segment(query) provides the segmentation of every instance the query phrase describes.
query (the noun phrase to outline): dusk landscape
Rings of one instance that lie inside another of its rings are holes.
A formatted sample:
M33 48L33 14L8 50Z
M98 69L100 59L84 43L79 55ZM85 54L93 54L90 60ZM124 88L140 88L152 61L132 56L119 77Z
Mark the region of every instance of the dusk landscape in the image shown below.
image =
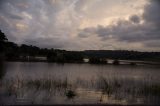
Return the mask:
M0 105L77 105L81 106L90 105L97 106L102 105L110 106L115 105L119 106L136 105L160 105L160 22L160 16L159 12L160 8L160 0L0 0Z

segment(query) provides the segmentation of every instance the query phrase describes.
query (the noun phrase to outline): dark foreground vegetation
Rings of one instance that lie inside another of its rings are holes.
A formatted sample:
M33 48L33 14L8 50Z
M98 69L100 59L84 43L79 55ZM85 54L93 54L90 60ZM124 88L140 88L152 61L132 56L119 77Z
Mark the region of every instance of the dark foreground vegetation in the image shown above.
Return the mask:
M82 96L82 93L78 92L78 87L83 87L83 89L86 89L85 93L88 94L87 89L89 89L92 85L93 89L92 87L93 94L98 97L95 101L95 104L99 103L103 104L105 100L112 99L118 100L122 100L124 99L128 101L130 104L130 100L134 98L159 98L160 96L160 87L159 83L155 84L149 84L145 81L149 79L145 79L134 84L135 80L133 79L126 79L128 80L122 79L115 79L117 78L111 80L101 76L96 79L89 80L77 79L73 82L69 81L67 77L63 79L55 79L51 78L45 79L37 79L33 80L33 79L22 80L18 75L17 78L8 80L2 82L2 84L5 90L6 95L18 98L13 102L13 104L17 102L19 98L23 98L30 91L34 92L29 95L27 95L29 99L27 101L28 103L33 104L37 104L37 100L36 99L41 96L41 93L45 92L46 95L43 95L45 99L45 101L51 102L52 101L54 103L53 97L57 97L61 96L67 99L68 101L71 100L73 101ZM143 103L148 105L149 101L148 101L147 101ZM160 103L156 100L154 104L158 104ZM43 101L43 97L42 100L40 101ZM74 103L78 103L78 100L77 102ZM75 102L70 102L73 103Z
M118 50L95 50L77 51L69 51L57 49L50 48L52 49L44 48L40 48L32 45L28 45L24 44L19 45L13 42L8 41L8 40L4 33L0 30L0 61L4 60L9 61L33 61L31 62L38 61L52 62L65 63L82 63L84 58L89 58L90 60L89 62L94 64L98 63L105 64L108 62L104 60L107 59L105 58L115 60L114 64L119 64L117 60L132 60L151 61L160 62L160 52L140 52L136 51Z

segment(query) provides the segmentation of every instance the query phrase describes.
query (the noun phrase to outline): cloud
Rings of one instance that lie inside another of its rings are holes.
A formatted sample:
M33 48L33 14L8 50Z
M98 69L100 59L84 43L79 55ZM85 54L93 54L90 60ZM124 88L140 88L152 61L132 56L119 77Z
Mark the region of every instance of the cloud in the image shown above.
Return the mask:
M99 26L92 28L94 27L89 28L89 27L84 29L79 33L79 37L82 37L83 39L83 36L88 37L92 36L94 34L101 38L102 41L112 39L119 42L126 42L132 44L136 43L140 43L145 46L143 47L145 48L150 47L147 49L151 49L157 50L157 47L160 45L160 22L159 24L160 14L158 14L158 12L160 9L160 2L157 0L150 0L149 4L147 4L144 8L144 13L141 15L133 15L129 16L129 19L120 19L115 22L114 23L114 24L106 26L102 26L98 25ZM158 48L159 51L160 49L160 48ZM155 45L155 49L154 48Z
M148 40L150 41L146 41L145 44L147 46L152 48L153 47L159 49L160 45L159 40Z
M26 39L24 42L24 43L30 45L28 44L33 44L37 46L39 46L45 48L54 48L52 47L57 48L63 48L64 46L63 42L64 43L68 43L68 42L58 38L51 38L40 37L32 39L30 38L31 39ZM50 44L50 42L55 42L52 44ZM43 45L40 44L43 42Z
M111 49L126 48L126 45L130 45L127 49L134 47L134 49L149 49L157 50L157 46L155 49L154 45L156 46L160 38L159 30L160 22L159 24L160 15L158 14L159 6L159 0L148 0L148 4L143 7L147 0L119 0L114 1L108 0L37 0L39 1L31 0L0 0L0 28L7 36L9 40L20 44L25 43L35 45L42 47L57 48L76 50L93 49ZM156 45L154 42L156 39ZM137 44L139 47L136 48Z
M146 22L153 24L155 24L159 26L160 24L160 20L159 22L160 16L159 12L160 6L160 1L158 0L150 0L149 4L145 6L145 11L143 15L144 18Z
M16 42L23 43L23 41L24 41L29 38L32 39L40 37L48 37L55 36L64 37L62 36L68 32L64 32L62 30L63 29L67 30L68 24L65 18L66 18L67 12L64 7L66 7L65 5L70 3L66 2L60 2L54 3L54 0L40 0L36 1L30 0L25 1L19 0L2 0L1 3L3 9L0 10L1 22L0 20L2 26L1 27L7 34L10 40L16 40ZM11 39L11 36L15 36L17 38L15 39ZM63 32L63 34L63 35L60 34ZM43 46L43 41L42 44Z
M140 23L140 17L136 15L132 15L130 18L130 21L137 24Z

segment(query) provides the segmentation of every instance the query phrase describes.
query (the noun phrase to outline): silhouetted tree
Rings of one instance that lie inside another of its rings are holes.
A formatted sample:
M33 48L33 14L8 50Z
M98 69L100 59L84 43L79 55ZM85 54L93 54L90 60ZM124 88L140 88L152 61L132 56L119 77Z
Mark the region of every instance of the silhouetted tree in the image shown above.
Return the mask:
M68 51L64 52L64 57L66 62L72 62L70 63L74 62L72 63L79 62L77 63L83 62L83 54L81 52L71 51Z
M4 52L5 48L5 42L9 41L8 40L3 32L0 30L0 52Z
M50 50L47 54L47 61L50 62L56 62L57 53L52 49L53 50Z
M26 61L27 59L27 57L33 57L40 56L47 57L48 62L63 62L61 63L67 62L71 62L69 63L76 62L83 62L83 58L86 57L90 59L89 63L107 63L106 59L121 60L133 60L152 61L156 61L160 62L160 52L140 52L136 51L118 50L90 50L78 52L79 51L68 51L56 49L54 49L40 48L35 46L23 44L19 46L16 43L8 41L8 40L4 33L0 30L0 60L5 60L2 58L6 57L7 60L12 61ZM23 57L25 58L20 58ZM33 60L35 61L34 58ZM116 61L115 62L116 64Z
M0 30L0 42L4 42L8 40L3 32Z

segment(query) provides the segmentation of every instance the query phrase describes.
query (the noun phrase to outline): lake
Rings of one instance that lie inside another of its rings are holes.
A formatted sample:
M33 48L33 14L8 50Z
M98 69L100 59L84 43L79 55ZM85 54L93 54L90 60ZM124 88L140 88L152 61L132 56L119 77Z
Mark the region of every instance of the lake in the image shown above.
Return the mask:
M85 64L69 64L43 63L21 62L7 62L0 66L1 73L0 71L0 104L98 104L120 104L124 105L131 104L152 104L150 105L160 104L160 66L142 65L130 66L132 65L107 65Z

